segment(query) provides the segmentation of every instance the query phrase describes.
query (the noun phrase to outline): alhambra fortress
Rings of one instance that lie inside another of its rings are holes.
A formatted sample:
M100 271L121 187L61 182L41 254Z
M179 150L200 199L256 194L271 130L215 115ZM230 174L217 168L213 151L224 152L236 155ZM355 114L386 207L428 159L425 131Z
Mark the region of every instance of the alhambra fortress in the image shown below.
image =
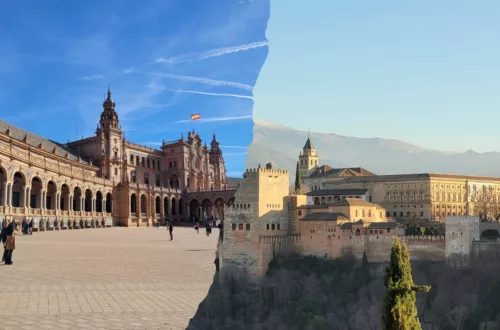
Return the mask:
M103 104L103 110L94 136L63 144L46 139L4 122L0 120L0 220L14 221L33 220L33 230L50 230L116 226L150 226L156 222L165 223L165 221L184 222L188 220L208 218L224 219L224 207L232 204L238 179L227 178L223 155L214 133L209 148L193 130L176 141L163 142L160 149L154 149L128 142L120 126L110 89Z
M300 191L290 192L290 172L276 169L270 163L264 168L248 169L235 194L234 204L226 206L223 237L218 249L221 275L235 267L246 269L251 275L260 276L266 272L268 264L276 253L290 251L322 257L338 257L347 251L360 258L365 251L369 262L383 262L389 259L391 246L395 238L405 241L413 259L438 261L458 255L465 257L496 245L499 234L500 224L496 221L500 214L500 178L480 177L438 174L377 175L363 168L333 168L327 165L319 165L319 156L309 136L299 156L298 164ZM406 228L420 226L442 228L431 235L409 236L405 234Z

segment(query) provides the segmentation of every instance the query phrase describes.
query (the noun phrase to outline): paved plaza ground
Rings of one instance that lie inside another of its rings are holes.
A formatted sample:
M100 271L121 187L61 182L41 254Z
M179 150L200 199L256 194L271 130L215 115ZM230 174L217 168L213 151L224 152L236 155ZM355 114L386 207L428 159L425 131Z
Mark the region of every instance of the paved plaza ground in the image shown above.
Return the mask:
M14 265L10 266L0 265L0 329L184 329L207 293L212 282L215 271L214 261L218 230L214 228L212 236L207 237L202 229L198 235L192 228L174 227L174 240L170 241L165 227L155 228L103 228L35 233L31 236L18 236L13 257Z

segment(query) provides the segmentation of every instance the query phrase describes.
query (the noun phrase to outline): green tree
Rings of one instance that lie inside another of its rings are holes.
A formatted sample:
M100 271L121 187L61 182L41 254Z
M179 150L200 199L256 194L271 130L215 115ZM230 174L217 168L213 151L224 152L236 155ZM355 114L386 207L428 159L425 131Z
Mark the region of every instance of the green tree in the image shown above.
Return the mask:
M295 184L295 191L298 193L300 191L301 185L301 174L299 168L299 162L297 161L296 171Z
M415 292L428 292L431 286L416 286L413 281L411 271L410 256L406 244L401 244L399 239L395 239L391 251L391 255L390 262L386 269L384 284L387 289L382 305L382 330L418 330L422 328L418 317L418 313L416 305L416 297Z

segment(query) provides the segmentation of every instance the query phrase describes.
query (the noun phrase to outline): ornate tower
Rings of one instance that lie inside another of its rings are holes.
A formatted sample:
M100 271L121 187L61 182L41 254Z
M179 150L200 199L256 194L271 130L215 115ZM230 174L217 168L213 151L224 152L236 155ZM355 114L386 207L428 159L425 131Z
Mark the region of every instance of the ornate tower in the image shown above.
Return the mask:
M119 123L118 115L115 109L115 103L112 99L110 90L108 87L107 97L103 104L103 111L100 118L99 125L96 131L96 135L100 137L102 154L101 168L102 176L116 182L121 182L122 176L124 154L122 132Z
M302 177L306 177L310 175L311 170L319 166L319 155L316 150L309 135L308 138L303 148L302 153L299 154L299 168Z
M219 143L216 139L216 136L214 132L213 137L210 146L211 146L210 151L210 162L214 169L214 188L219 189L223 189L227 183L226 176L226 170L224 161L220 147Z

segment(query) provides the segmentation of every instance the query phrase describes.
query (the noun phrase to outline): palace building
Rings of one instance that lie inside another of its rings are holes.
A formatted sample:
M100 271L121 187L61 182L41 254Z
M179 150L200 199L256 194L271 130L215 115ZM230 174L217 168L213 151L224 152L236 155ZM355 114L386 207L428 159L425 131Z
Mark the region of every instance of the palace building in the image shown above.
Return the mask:
M299 168L302 178L302 184L309 190L308 197L308 204L328 204L337 200L350 197L359 198L380 205L386 209L386 216L394 218L402 223L414 225L431 221L444 221L447 216L478 216L485 219L498 219L500 215L500 178L429 173L411 174L377 175L363 168L333 168L327 165L319 165L319 156L309 136L299 156Z
M182 221L212 217L224 219L224 206L232 204L238 179L227 178L223 155L215 134L209 146L193 131L175 141L163 142L159 150L135 144L127 141L119 123L119 118L109 88L97 129L94 136L63 144L41 137L4 122L0 120L0 219L20 221L24 219L33 220L35 229L55 229L92 227L117 225L124 226L149 226L158 221Z

